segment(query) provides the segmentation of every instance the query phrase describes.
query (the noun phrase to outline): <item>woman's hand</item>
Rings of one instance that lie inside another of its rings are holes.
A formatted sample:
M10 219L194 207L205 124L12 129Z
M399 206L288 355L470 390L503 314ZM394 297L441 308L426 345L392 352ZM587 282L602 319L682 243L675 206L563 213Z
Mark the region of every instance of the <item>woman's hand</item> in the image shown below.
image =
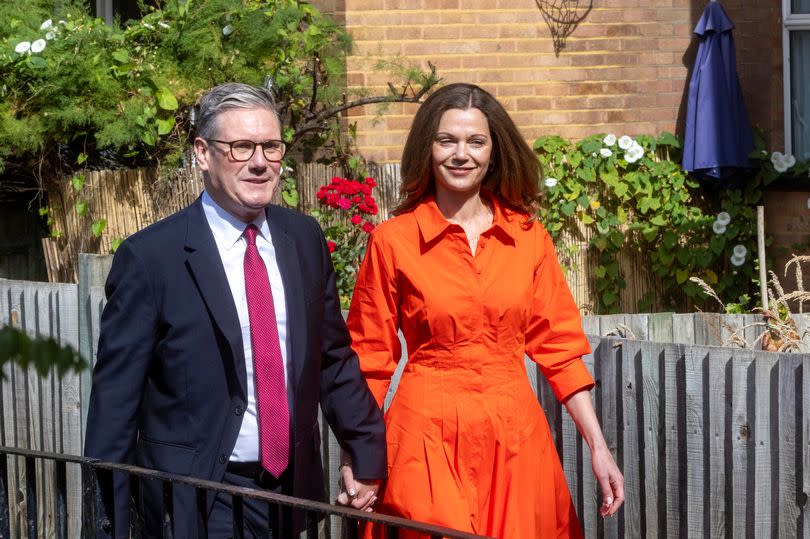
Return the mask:
M589 392L585 390L581 390L569 397L564 403L583 438L591 449L592 467L602 494L602 503L598 511L602 517L609 517L616 513L624 502L624 481L623 476L607 446L596 416Z
M608 517L614 515L619 509L624 501L624 481L623 476L615 462L612 455L605 445L604 447L591 451L593 471L599 485L602 495L602 503L598 511L602 517Z

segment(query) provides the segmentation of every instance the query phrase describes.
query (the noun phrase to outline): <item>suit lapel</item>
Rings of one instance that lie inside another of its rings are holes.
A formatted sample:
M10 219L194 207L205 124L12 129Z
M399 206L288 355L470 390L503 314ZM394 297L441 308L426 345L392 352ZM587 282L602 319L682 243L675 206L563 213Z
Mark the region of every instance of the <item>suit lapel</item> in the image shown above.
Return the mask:
M266 214L275 250L276 258L284 285L284 289L289 333L288 338L289 342L290 364L292 372L293 396L303 369L303 362L301 353L305 334L305 322L306 318L304 293L302 281L299 255L295 242L274 206L272 205L267 208Z
M243 345L240 325L236 308L219 253L214 238L204 214L200 198L186 210L188 227L186 237L187 265L199 291L202 296L215 323L226 339L231 349L235 372L245 398L247 394L247 378Z

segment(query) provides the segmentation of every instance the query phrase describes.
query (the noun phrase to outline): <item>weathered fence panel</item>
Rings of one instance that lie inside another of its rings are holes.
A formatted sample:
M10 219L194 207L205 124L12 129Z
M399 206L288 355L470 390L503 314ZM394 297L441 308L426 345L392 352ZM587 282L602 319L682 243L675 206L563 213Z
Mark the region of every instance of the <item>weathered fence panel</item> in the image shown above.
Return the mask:
M810 490L810 414L806 411L810 396L810 354L776 354L745 349L688 344L670 344L597 335L623 327L645 337L686 335L706 341L711 334L703 315L662 315L585 317L593 352L583 359L597 382L592 396L607 442L625 474L627 502L616 518L604 520L597 515L601 494L591 471L590 451L576 432L575 425L533 362L526 360L528 382L535 388L555 439L574 503L588 537L807 537L810 532L810 515L806 504ZM3 418L0 439L4 445L75 454L81 453L83 413L89 394L89 376L43 377L7 365L0 391ZM79 286L0 280L0 324L22 328L31 334L50 335L94 357L100 313L104 303L102 282L109 258L87 259L87 277ZM331 499L336 495L339 446L325 425L323 455ZM19 530L25 523L25 501L22 497L12 518ZM19 462L10 492L25 484L24 464ZM37 501L43 508L54 502L52 492L41 488ZM78 504L80 482L69 476L70 498ZM71 537L78 529L80 515L74 510L70 514ZM385 402L389 402L397 388L397 374ZM327 523L328 533L337 533L337 523ZM41 522L39 530L48 530L52 522ZM397 373L407 361L404 354Z

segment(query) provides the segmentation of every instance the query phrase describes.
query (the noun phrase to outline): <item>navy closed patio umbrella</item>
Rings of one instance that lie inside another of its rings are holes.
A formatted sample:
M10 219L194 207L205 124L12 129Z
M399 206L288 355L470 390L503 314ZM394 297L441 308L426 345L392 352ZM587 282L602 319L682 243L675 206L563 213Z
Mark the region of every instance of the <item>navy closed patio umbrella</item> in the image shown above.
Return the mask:
M747 157L754 149L751 129L736 69L736 56L732 34L734 25L718 2L710 2L706 7L694 31L701 39L689 87L682 168L698 177L708 180L731 180L753 166Z

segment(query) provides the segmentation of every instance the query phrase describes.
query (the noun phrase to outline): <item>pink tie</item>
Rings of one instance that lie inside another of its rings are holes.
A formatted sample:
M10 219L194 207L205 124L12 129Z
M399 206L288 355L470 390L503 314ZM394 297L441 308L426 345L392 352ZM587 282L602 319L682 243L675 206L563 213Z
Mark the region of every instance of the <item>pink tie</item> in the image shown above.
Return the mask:
M246 227L244 234L248 244L245 254L244 263L245 283L250 325L253 356L255 386L260 443L260 458L262 466L274 476L278 478L288 465L289 457L289 414L284 377L283 362L271 288L266 267L258 251L256 244L257 227L251 224Z

